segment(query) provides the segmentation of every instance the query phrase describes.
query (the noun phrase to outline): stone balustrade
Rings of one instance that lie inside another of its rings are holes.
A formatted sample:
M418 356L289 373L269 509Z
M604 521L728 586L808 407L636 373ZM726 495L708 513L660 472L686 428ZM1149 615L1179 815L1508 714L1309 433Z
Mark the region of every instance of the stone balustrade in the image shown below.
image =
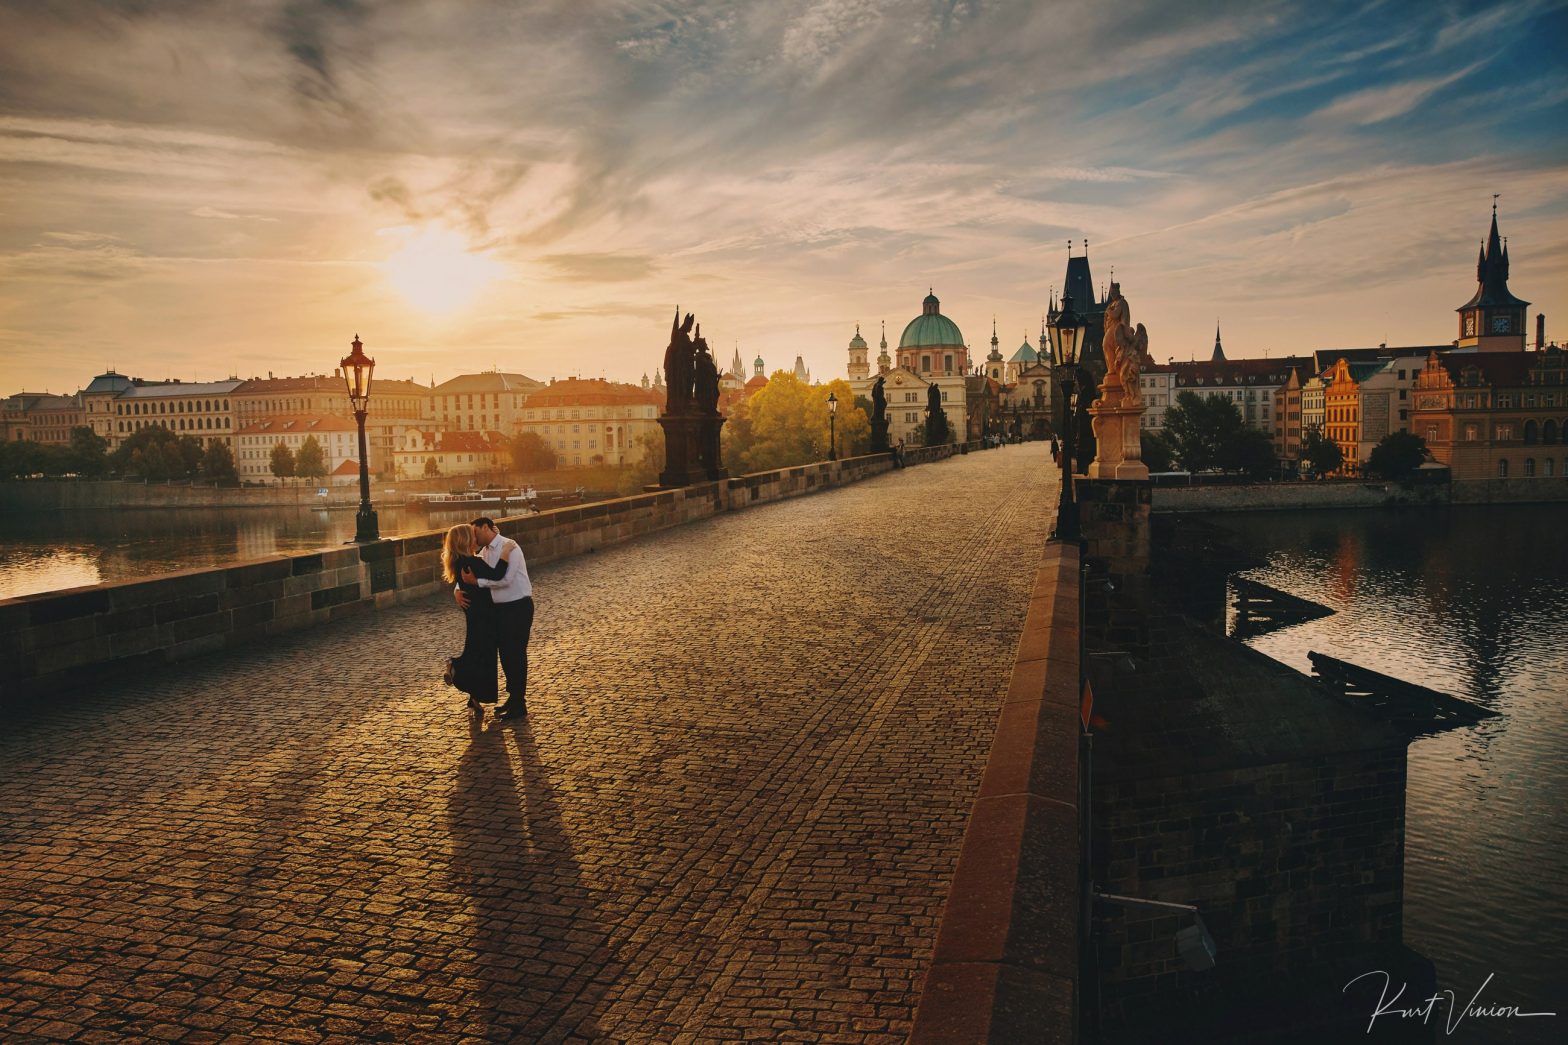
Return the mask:
M0 600L0 710L28 701L63 699L72 689L102 678L266 639L275 634L325 624L349 614L433 594L440 588L439 558L443 529L365 544L345 546L61 591ZM519 541L531 564L541 564L728 511L844 485L892 469L890 456L881 454L770 471L501 520L501 532ZM935 461L971 449L971 445L908 449L907 464Z

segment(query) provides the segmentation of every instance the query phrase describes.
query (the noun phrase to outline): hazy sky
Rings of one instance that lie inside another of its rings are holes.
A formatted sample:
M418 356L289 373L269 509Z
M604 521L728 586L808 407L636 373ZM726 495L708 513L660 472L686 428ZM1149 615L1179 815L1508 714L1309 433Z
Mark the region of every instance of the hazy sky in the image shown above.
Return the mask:
M1564 0L1506 3L1084 2L847 0L685 3L648 0L0 0L0 390L72 391L105 367L152 378L330 370L357 331L385 375L443 379L474 368L636 379L660 362L674 305L694 311L725 363L735 348L775 369L802 355L816 377L841 376L857 321L873 345L882 319L894 344L930 286L981 357L995 316L1005 352L1037 333L1050 286L1061 284L1068 241L1087 239L1097 281L1115 271L1158 359L1207 354L1219 316L1230 356L1261 356L1330 346L1451 341L1496 192L1512 262L1512 287L1561 339L1568 316L1568 10Z

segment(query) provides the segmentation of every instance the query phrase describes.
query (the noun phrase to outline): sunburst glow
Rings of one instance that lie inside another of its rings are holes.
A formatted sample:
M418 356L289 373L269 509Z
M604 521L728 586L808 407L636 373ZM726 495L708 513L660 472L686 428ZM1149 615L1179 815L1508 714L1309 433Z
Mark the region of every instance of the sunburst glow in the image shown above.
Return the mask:
M482 253L472 252L463 236L446 229L428 228L419 231L399 230L405 237L404 245L381 264L387 279L400 295L413 306L426 312L449 312L465 307L489 284L505 273L504 264Z

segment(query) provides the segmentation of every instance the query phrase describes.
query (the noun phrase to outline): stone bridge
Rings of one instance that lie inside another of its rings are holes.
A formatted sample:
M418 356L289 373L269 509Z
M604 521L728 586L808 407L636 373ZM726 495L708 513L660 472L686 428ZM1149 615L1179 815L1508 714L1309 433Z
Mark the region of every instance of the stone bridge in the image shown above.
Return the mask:
M959 457L653 534L533 569L538 606L527 722L471 729L460 699L438 682L442 659L461 642L461 618L447 595L424 598L92 687L72 700L11 716L0 733L0 1040L573 1041L902 1040L909 1035L968 821L1013 671L1058 487L1045 446L1031 444Z

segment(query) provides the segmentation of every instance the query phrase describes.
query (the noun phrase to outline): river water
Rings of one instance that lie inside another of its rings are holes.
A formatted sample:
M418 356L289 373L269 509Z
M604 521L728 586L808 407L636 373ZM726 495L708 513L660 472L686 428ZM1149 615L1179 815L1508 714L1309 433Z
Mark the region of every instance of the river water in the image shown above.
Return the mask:
M1462 1042L1568 1042L1568 652L1568 512L1560 506L1480 506L1438 510L1279 513L1214 516L1209 520L1235 533L1240 547L1268 564L1243 575L1332 608L1336 614L1253 638L1248 644L1309 674L1308 650L1321 652L1494 709L1501 717L1413 742L1408 750L1404 941L1435 963L1439 988L1453 989L1463 1003L1487 982L1480 1002L1561 1014L1557 1017L1468 1019L1449 1036L1440 1025L1435 1040Z
M285 508L209 508L86 510L0 513L0 598L121 580L343 544L355 535L355 511ZM414 533L467 520L473 509L443 512L391 507L378 510L379 531L383 537Z

